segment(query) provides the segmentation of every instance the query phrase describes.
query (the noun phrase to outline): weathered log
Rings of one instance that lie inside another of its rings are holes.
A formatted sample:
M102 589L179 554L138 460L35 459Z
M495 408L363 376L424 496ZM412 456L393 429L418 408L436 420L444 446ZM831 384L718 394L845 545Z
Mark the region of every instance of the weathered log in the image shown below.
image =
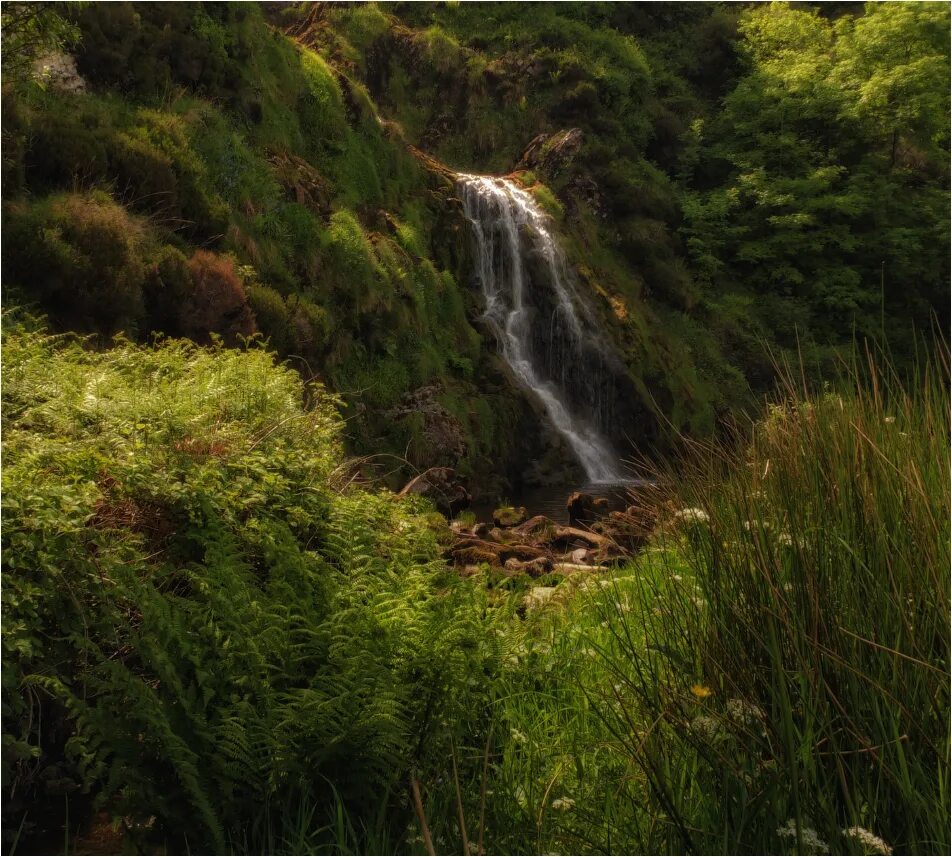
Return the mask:
M586 542L594 547L601 547L610 543L610 540L604 536L588 531L573 527L563 526L556 528L555 532L550 543L563 542L570 542L574 540L578 540Z
M462 535L458 542L448 549L446 555L458 562L478 562L487 561L485 557L490 557L490 561L503 565L508 559L531 560L549 556L548 552L541 548L530 545L520 544L506 544L480 539L476 537Z

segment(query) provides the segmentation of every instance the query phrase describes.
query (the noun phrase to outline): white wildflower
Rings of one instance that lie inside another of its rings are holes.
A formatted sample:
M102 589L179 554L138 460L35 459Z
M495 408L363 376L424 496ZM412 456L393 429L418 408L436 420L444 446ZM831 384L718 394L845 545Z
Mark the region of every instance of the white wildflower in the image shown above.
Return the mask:
M674 519L682 523L689 524L701 524L708 523L709 517L706 512L699 508L684 508L674 513Z
M887 424L891 424L895 423L895 416L888 416L884 418L884 422ZM856 829L860 829L862 828L858 828Z
M881 838L869 831L861 827L855 826L843 830L843 835L853 840L863 847L865 854L882 855L893 855L893 849Z
M678 574L671 574L671 579L676 582L681 582L682 580L682 576Z
M689 725L690 731L702 740L710 742L722 737L724 733L720 722L714 718L706 715L699 715L692 720Z
M800 830L800 841L802 848L802 853L816 855L829 853L829 847L819 836L816 830L803 826ZM785 827L778 828L777 831L778 836L795 840L797 839L797 830L796 823L793 819L789 819Z
M516 742L522 744L527 743L528 739L527 735L519 730L514 728L510 730L511 738Z
M575 801L569 797L564 796L554 800L551 805L553 809L561 811L567 811L573 809L575 805Z

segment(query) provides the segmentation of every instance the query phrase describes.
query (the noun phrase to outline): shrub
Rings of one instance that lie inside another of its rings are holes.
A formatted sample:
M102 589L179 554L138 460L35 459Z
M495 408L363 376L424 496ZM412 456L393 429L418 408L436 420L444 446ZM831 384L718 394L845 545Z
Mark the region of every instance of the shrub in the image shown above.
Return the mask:
M282 354L287 354L289 344L294 340L294 332L291 328L288 308L282 295L273 288L259 284L252 284L247 289L248 303L253 312L257 326L268 339L275 350Z
M326 850L329 825L341 812L360 830L405 789L410 773L433 782L463 727L482 708L482 687L469 678L489 670L496 637L486 625L480 594L446 571L420 503L354 489L341 456L340 425L334 402L315 385L311 410L302 409L302 380L262 350L202 349L183 341L91 353L75 340L7 330L3 366L3 628L5 835L29 840L39 818L52 829L61 821L62 793L91 792L94 810L133 827L155 818L151 844L219 853L242 842L255 854L289 807L306 806L301 834ZM388 819L401 839L408 818L398 805ZM69 800L71 826L81 801Z
M81 330L111 333L121 329L134 333L144 314L142 289L145 272L141 259L145 237L144 225L103 192L89 194L63 194L32 202L9 203L4 210L4 238L5 283L22 287L24 294L39 303L59 324Z
M239 336L248 336L255 331L254 317L248 305L244 288L232 258L197 249L187 263L192 282L190 291L182 311L182 327L186 335L195 340L207 342L211 333L221 335L228 343L235 343Z
M158 332L171 336L182 336L185 328L183 310L192 291L192 279L187 257L178 249L169 245L163 245L149 257L146 266L144 295L145 299L147 321L151 332Z

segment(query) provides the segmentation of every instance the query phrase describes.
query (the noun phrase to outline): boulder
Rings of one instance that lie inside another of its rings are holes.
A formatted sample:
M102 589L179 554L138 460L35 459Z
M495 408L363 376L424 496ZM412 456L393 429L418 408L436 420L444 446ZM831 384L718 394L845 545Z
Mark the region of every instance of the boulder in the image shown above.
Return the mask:
M493 521L499 527L504 527L508 528L515 527L522 523L526 520L527 514L525 507L499 507L493 513Z
M439 511L452 518L470 505L471 497L452 467L433 467L413 478L399 491L399 497L414 494L423 496L431 500Z
M648 539L654 527L654 518L644 510L631 507L631 511L622 512L616 511L611 512L593 527L612 544L624 551L634 551L644 546Z
M552 520L543 515L537 515L514 528L512 532L516 533L525 540L534 544L541 544L547 541L554 532L557 526Z
M454 548L449 555L456 565L461 565L465 567L482 564L499 565L499 560L498 555L493 551L485 549L477 544L465 545Z
M570 525L589 524L597 520L607 509L608 501L604 498L597 498L590 494L583 492L573 492L567 500L566 505Z
M589 558L590 552L588 549L583 548L579 548L572 551L568 556L572 563L578 565L585 564Z
M514 558L509 559L504 563L507 570L525 573L534 578L548 573L553 570L555 564L550 557L545 556L530 560L521 560Z
M528 612L542 607L549 602L556 591L555 587L538 586L531 588L524 598L523 605Z

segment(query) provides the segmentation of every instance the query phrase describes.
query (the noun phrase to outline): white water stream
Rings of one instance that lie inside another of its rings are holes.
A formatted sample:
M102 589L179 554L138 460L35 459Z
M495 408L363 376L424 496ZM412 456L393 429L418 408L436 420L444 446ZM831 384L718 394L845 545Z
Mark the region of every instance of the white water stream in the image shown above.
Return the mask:
M618 483L626 480L619 460L607 439L596 429L597 414L582 415L571 405L564 386L566 358L582 360L581 344L589 337L568 283L564 259L547 226L549 219L529 193L508 180L494 177L460 174L459 185L466 215L472 225L476 242L479 283L485 299L484 319L491 325L499 341L501 354L520 383L541 402L554 428L566 440L583 467L590 483ZM533 325L547 325L549 338L559 336L570 340L556 352L561 355L560 365L547 365L532 346L534 335ZM528 292L544 287L553 291L546 298L547 318L533 302ZM536 264L546 273L533 283L526 257L529 252L541 255Z

